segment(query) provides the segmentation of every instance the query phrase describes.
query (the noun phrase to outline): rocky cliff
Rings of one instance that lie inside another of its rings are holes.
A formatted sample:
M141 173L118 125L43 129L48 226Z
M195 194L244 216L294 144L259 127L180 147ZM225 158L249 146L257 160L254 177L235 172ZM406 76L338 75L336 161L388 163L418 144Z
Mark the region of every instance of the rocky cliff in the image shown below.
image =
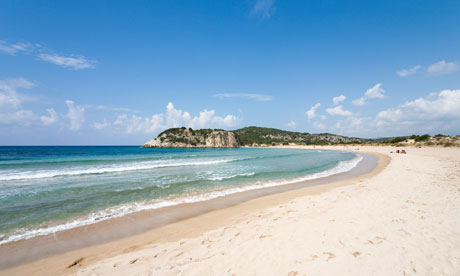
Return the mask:
M142 147L147 148L192 148L196 147L203 148L234 148L240 146L240 141L238 137L235 133L229 131L221 130L205 129L195 130L183 127L184 128L171 128L161 133L155 138L144 144Z

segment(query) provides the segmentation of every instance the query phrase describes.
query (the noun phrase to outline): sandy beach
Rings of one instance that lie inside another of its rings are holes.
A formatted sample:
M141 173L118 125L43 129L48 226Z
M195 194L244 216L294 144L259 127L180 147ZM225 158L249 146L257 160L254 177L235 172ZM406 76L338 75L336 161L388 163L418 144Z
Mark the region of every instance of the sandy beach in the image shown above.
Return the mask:
M292 1L270 0L210 1L61 1L1 0L0 5L0 276L194 275L199 276L278 276L407 275L460 276L460 1Z
M339 146L327 148L373 153L380 157L378 166L370 173L346 180L259 197L240 204L169 224L144 233L104 244L71 251L1 271L3 275L248 275L460 275L460 269L460 148L424 148L406 147L407 154L395 154L396 147L349 147Z

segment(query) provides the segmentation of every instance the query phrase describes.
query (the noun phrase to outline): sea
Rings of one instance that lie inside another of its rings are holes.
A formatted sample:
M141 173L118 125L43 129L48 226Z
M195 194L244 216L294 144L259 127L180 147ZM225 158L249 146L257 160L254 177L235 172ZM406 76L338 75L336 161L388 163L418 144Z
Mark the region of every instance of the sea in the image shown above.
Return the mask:
M351 170L363 159L355 153L327 150L273 148L199 149L198 148L180 149L141 148L137 146L5 146L0 148L0 244L54 233L59 231L90 224L142 210L155 209L181 204L207 200L246 191L294 183L324 177Z

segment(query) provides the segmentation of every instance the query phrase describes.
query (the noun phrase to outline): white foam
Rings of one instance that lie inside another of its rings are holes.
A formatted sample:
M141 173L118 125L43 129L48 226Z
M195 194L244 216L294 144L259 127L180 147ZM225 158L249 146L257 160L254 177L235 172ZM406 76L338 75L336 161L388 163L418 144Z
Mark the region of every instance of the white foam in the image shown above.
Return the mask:
M56 232L91 224L109 219L123 216L134 212L157 209L187 203L191 203L204 201L242 192L264 188L284 185L322 178L349 171L358 165L362 161L363 157L359 154L354 158L347 161L340 161L335 167L328 170L295 178L265 182L257 182L253 184L205 193L200 194L168 199L149 203L143 202L127 204L114 207L101 211L93 213L84 218L78 219L59 225L29 230L25 229L18 230L15 234L7 237L3 236L0 237L0 244L6 243L23 239L27 239L39 236L51 234Z
M155 161L129 164L122 166L91 167L91 168L75 170L54 170L32 171L15 173L11 173L0 176L0 181L15 180L37 179L61 176L72 176L93 174L97 174L118 172L142 170L166 167L191 166L208 165L230 162L236 159L227 159L225 160L195 161L194 162L174 161Z
M253 172L249 172L251 173L242 173L233 175L225 176L218 176L210 177L207 179L214 181L223 181L221 180L229 179L241 176L252 176L256 174Z

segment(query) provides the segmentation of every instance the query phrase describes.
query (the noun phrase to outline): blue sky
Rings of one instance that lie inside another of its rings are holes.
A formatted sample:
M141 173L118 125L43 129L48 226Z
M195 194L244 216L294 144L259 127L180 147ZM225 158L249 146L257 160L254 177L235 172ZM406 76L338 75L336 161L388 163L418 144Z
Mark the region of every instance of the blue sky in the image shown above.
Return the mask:
M460 134L460 1L288 1L276 0L204 1L12 1L0 1L0 145L141 144L168 127L183 126L233 129L253 125L313 133L328 132L351 136L374 137L430 133Z

